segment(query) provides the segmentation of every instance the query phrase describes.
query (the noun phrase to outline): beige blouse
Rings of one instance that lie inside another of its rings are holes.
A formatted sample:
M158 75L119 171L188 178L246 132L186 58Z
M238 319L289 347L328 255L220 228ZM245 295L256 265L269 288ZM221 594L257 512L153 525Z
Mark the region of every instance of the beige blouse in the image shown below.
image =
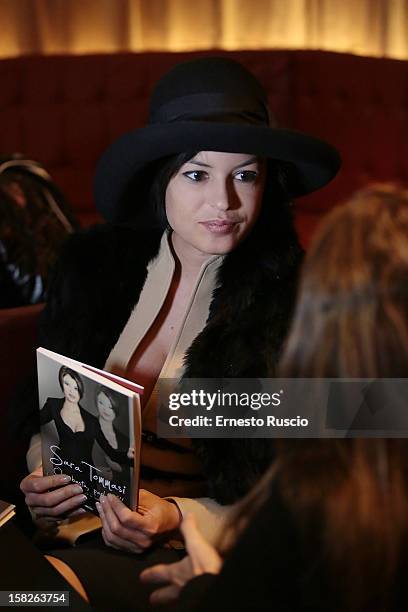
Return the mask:
M128 369L132 356L159 313L168 293L175 269L174 257L169 244L170 234L165 232L162 238L158 255L149 265L147 277L138 302L105 364L105 369L114 372L125 373L128 378L132 379L132 371ZM182 376L184 355L196 337L204 327L208 317L211 300L216 281L216 275L223 258L217 254L205 262L200 270L183 319L158 378L171 378L178 379ZM212 540L216 537L227 509L209 498L200 496L207 486L204 480L184 480L175 478L171 480L156 479L141 482L141 486L162 496L171 497L177 504L182 514L193 511L202 533ZM180 452L175 448L162 450L144 440L142 445L141 460L142 465L170 472L195 476L200 475L200 464L191 450L191 441L184 439L173 439L174 446L180 446ZM142 412L143 429L156 433L157 384Z

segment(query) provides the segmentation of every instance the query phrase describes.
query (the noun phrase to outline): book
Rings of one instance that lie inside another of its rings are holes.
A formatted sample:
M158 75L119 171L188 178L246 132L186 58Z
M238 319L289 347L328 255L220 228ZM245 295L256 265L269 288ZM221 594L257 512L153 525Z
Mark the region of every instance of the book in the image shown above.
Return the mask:
M143 387L120 377L40 347L37 351L37 365L43 471L44 475L65 474L71 477L70 483L78 483L87 497L82 506L86 510L98 515L95 504L103 494L114 494L133 510L137 509L140 465L141 429L140 396L143 392Z
M15 505L12 504L8 502L1 500L0 501L0 527L10 520L15 514Z

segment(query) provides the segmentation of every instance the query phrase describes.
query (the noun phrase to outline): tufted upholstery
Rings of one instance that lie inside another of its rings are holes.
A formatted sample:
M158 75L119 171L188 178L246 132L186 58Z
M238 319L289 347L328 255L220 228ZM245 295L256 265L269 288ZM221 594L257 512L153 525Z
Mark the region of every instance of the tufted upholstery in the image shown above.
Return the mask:
M189 57L205 54L188 53L176 54L145 53L106 55L27 57L0 61L0 154L19 150L43 163L63 190L85 225L96 218L92 200L92 176L96 161L103 150L115 137L128 130L143 125L146 120L149 94L158 77L174 64ZM408 66L406 62L315 51L244 51L219 53L238 59L254 72L267 88L271 108L282 124L326 138L339 148L344 160L343 171L332 184L320 192L299 200L297 204L297 220L303 241L307 242L321 214L358 187L372 180L406 180L408 168Z
M361 57L331 53L307 52L296 52L294 56L293 79L294 110L291 119L291 127L308 130L315 135L326 138L338 148L343 158L343 167L337 178L322 191L299 200L298 213L303 225L303 236L309 237L307 223L313 228L314 220L332 204L347 197L350 193L371 181L394 181L406 183L408 178L408 62L393 60Z
M142 125L146 121L148 97L154 83L169 67L182 60L205 53L184 53L180 54L147 53L106 55L23 57L0 61L0 154L20 151L44 164L75 208L84 225L96 219L92 198L92 176L96 161L103 150L115 137L128 130ZM257 75L267 89L271 108L282 124L326 138L339 148L344 160L343 171L332 184L318 193L299 200L297 207L297 223L306 244L317 221L328 208L358 187L372 180L406 180L408 168L408 63L395 60L357 57L351 55L312 51L219 52L243 62Z

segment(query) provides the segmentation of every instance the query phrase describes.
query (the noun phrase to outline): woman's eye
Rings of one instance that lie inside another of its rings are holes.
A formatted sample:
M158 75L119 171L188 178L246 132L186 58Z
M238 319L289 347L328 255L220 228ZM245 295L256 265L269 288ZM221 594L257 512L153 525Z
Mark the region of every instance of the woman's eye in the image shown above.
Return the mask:
M196 171L192 171L184 172L183 175L184 176L190 180L195 182L199 182L205 180L206 177L207 179L207 172L203 171L195 170Z
M234 178L240 181L247 183L251 183L256 181L257 179L258 173L255 171L244 170L246 171L241 171L234 175Z

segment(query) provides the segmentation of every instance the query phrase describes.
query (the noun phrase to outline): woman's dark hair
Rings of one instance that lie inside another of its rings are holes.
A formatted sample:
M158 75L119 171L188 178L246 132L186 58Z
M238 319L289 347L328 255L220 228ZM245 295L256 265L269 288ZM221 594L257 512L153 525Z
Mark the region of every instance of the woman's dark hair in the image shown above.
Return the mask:
M44 301L50 275L59 255L63 243L71 232L78 227L70 208L54 183L36 174L37 164L26 159L0 158L0 307L12 307Z
M119 407L116 393L108 388L102 385L98 385L95 390L95 394L94 395L95 399L95 403L97 403L98 396L102 393L107 397L116 416L118 416L119 412Z
M58 377L60 386L63 392L63 378L67 375L74 379L77 385L80 398L82 398L84 393L84 385L82 379L78 373L66 366L62 366L59 371Z
M388 186L377 186L358 193L345 205L334 210L326 219L311 246L305 260L294 319L278 372L281 377L316 377L391 378L408 377L408 193ZM313 532L323 549L332 592L333 608L353 612L384 612L392 608L391 600L408 545L408 447L405 439L354 439L275 440L276 460L260 483L241 503L233 527L238 534L277 487L303 538L304 546L317 546L309 540ZM224 548L231 539L231 531L224 539Z
M151 185L149 197L150 204L154 211L155 216L161 228L166 229L168 224L165 207L165 198L166 190L170 180L174 176L182 166L196 155L198 151L178 153L177 154L160 160L156 166L154 178Z

